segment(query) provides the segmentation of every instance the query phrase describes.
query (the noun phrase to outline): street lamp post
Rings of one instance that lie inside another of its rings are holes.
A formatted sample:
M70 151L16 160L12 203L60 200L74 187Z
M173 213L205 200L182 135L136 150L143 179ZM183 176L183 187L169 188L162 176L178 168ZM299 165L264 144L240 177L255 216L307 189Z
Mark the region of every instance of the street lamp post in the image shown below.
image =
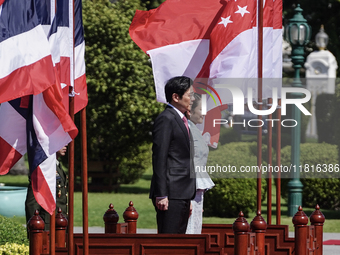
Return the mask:
M302 14L302 10L299 4L295 9L294 17L290 19L287 27L286 28L286 36L292 47L291 59L293 63L293 67L295 71L292 87L302 87L302 83L300 79L300 70L304 63L304 47L308 42L310 38L310 28ZM298 207L302 204L302 188L303 186L300 180L300 159L301 113L295 104L292 109L292 118L296 120L298 124L292 130L291 155L291 162L293 166L292 179L288 184L288 216L293 216L298 211ZM301 98L302 94L300 93L291 93L292 98Z

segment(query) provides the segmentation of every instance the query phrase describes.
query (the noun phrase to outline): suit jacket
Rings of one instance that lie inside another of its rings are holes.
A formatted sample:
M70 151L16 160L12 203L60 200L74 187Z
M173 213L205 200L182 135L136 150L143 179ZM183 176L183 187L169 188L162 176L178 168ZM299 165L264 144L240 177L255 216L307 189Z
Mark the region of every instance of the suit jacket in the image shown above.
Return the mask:
M194 166L193 159L194 153L193 143L191 135L189 136L188 132L184 123L177 112L171 106L167 106L165 110L155 119L153 130L153 154L152 158L153 164L153 173L150 190L150 198L161 197L167 196L170 199L193 199L195 195L196 185Z

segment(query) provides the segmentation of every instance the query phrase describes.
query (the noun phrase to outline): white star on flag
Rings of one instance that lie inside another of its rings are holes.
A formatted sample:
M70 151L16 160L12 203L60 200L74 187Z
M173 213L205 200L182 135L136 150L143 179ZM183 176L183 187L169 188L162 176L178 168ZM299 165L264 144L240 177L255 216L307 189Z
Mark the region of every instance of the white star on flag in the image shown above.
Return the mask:
M242 18L243 17L245 13L251 13L245 9L247 9L247 6L243 7L238 6L237 5L238 9L235 13L237 13L241 14Z
M230 17L232 16L229 16L226 18L221 17L222 21L217 24L223 24L225 28L229 23L233 23L234 22L230 20Z

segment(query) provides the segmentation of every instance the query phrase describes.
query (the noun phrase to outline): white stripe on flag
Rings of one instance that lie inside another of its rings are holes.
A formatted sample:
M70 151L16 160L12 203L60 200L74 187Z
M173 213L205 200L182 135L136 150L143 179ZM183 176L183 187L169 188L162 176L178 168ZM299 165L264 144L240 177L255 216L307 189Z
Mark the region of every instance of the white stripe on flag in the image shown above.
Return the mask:
M56 154L54 153L50 156L39 165L40 168L45 180L48 185L50 193L51 193L54 200L54 204L56 201ZM44 208L47 212L51 211L50 208ZM52 197L47 195L46 195L43 197ZM49 203L51 203L50 200ZM38 181L40 180L35 180Z
M0 61L0 78L4 78L14 71L22 67L24 67L37 62L41 59L50 55L50 50L48 42L46 37L40 36L44 33L41 25L39 25L27 32L11 37L4 41L0 43L0 53L1 59L12 60L10 65L5 61Z
M166 81L175 76L180 76L184 75L193 79L195 78L201 69L204 62L209 52L209 40L205 39L201 39L199 40L195 40L187 41L177 44L173 44L148 51L147 54L149 54L152 62L153 68L153 72L155 84L157 100L160 102L166 103L164 88Z
M26 144L26 120L7 102L3 102L0 107L0 134L3 139L17 151L22 155L26 154L27 149Z
M85 51L85 41L84 41L76 47L75 48L75 53L74 51L75 57L75 79L76 79L84 75L85 75L85 63L84 59Z
M34 127L37 137L37 138L45 153L48 157L56 152L72 140L68 133L65 132L58 118L50 109L46 104L43 97L43 94L39 94L34 96L33 103L33 119Z
M62 57L66 57L70 58L71 55L69 47L69 42L70 28L66 27L61 27L59 26L56 33L51 34L49 41L51 48L52 56L54 64L59 63L60 63L60 58Z

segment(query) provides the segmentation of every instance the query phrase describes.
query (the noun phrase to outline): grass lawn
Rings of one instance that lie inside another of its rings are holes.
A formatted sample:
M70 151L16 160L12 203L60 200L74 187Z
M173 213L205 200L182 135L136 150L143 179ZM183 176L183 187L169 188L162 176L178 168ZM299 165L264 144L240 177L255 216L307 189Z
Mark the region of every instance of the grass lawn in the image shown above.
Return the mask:
M148 197L149 188L151 177L151 170L148 170L136 184L122 185L118 193L88 193L88 204L89 226L104 226L103 215L108 208L110 203L114 204L114 208L118 213L120 218L118 222L124 222L123 215L124 210L128 207L129 202L132 201L139 214L139 217L137 225L138 228L156 228L155 211L150 199ZM340 232L340 211L324 210L321 207L321 210L326 217L326 221L324 227L324 232ZM82 194L79 192L75 192L74 197L74 226L82 226ZM7 175L5 176L0 176L0 183L4 183L8 186L27 186L28 181L26 176L15 176ZM287 216L287 203L282 199L281 210L281 224L289 225L290 231L294 231L292 221L292 217ZM230 224L234 222L235 218L204 217L203 222L206 223L219 223ZM267 206L265 201L262 205L262 215L267 221ZM272 205L272 224L276 224L275 211L275 204ZM14 217L13 219L20 223L25 224L25 217ZM309 216L314 210L314 208L303 208L305 213ZM246 220L250 223L256 215L254 211ZM275 202L275 197L274 186L273 188L273 196L272 201Z

